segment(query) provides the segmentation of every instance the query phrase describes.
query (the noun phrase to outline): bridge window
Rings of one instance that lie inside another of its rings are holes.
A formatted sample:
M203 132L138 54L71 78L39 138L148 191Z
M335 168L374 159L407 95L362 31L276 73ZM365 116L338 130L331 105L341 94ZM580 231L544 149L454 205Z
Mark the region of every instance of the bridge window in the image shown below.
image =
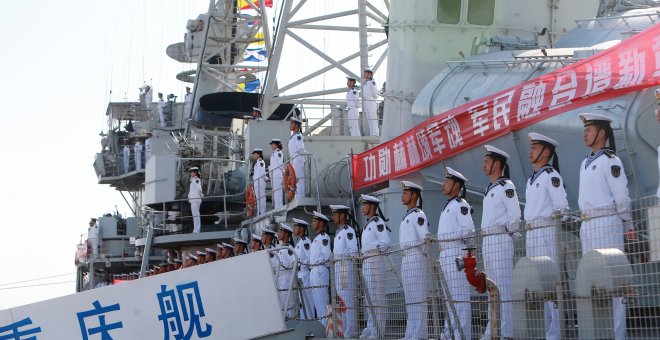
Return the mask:
M463 0L438 0L437 13L437 19L439 23L448 24L458 24L460 20L461 2Z
M488 26L492 25L494 20L495 0L468 0L468 9L467 20L469 24L478 25Z

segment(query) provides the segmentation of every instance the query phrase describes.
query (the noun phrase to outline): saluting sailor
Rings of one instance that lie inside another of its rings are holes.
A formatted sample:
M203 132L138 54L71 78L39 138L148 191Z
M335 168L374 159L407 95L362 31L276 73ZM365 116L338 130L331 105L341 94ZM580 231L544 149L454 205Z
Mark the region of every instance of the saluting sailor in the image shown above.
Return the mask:
M287 223L280 223L280 226L277 235L281 247L285 247L285 249L280 249L277 254L279 267L277 274L278 289L280 298L280 305L282 309L286 311L286 315L290 318L295 317L298 311L296 307L298 304L298 296L295 290L288 290L291 284L294 266L297 266L296 258L294 255L294 250L291 244L292 240L293 229Z
M253 180L254 192L256 197L257 207L257 217L266 213L266 167L265 163L263 159L263 150L260 148L255 148L252 153L252 157L254 161L253 170Z
M350 76L346 76L348 89L346 93L347 117L350 135L351 136L361 136L359 125L359 100L360 93L359 89L356 85L356 78Z
M358 335L356 305L356 290L357 286L353 261L354 257L359 254L357 236L355 229L347 224L349 211L349 207L342 205L330 205L332 220L336 225L337 229L334 240L334 247L333 251L335 263L335 287L337 294L344 302L346 310L343 316L343 333L345 338L353 338Z
M310 288L311 285L310 280L310 269L309 265L310 257L311 240L307 235L307 229L309 225L307 222L301 219L293 218L293 228L294 234L298 239L294 249L298 257L299 265L298 277L300 278L303 283L303 289L306 301L305 307L306 305L307 314L301 313L301 318L310 319L314 317L314 297Z
M428 298L427 258L423 248L424 240L427 236L429 223L425 214L422 210L422 186L409 181L401 181L402 191L402 204L407 207L407 211L400 225L399 232L400 247L403 251L401 269L407 318L407 322L405 334L406 339L428 339L427 326Z
M461 331L464 339L471 339L471 322L470 289L465 283L465 277L462 272L456 270L455 263L455 258L461 258L465 255L463 250L469 242L469 238L474 235L474 225L472 217L472 208L465 199L467 178L459 172L447 166L443 190L443 194L448 197L440 216L437 235L440 245L440 259L441 267L450 295L446 303L447 311L451 311L451 304L454 304L458 320L452 312L448 312L448 319L443 330L442 339L451 339L450 326L453 331L453 339L461 339Z
M329 299L328 291L329 287L329 275L328 264L331 254L331 240L326 231L327 225L329 218L315 210L313 213L312 227L316 235L310 248L310 283L312 287L312 291L314 298L314 303L317 317L321 323L325 326L327 322L327 307Z
M583 255L593 249L614 248L624 251L624 231L627 238L634 239L636 235L630 211L631 202L628 195L627 180L621 159L617 155L613 131L610 125L613 119L604 115L592 113L583 113L579 115L584 127L583 137L585 145L591 148L591 152L583 161L580 167L580 177L578 202L582 215L580 234ZM612 301L615 339L626 339L626 308L622 297L614 297Z
M199 168L197 167L191 167L189 171L190 171L190 183L188 197L188 202L190 203L193 220L193 233L198 233L201 231L201 227L200 208L202 200L203 194L201 183Z
M379 208L380 200L373 196L363 194L361 197L362 202L361 211L366 218L366 225L363 230L361 236L361 243L362 247L361 252L364 258L362 265L362 270L366 287L366 292L373 308L366 308L367 324L365 328L362 332L360 338L366 338L377 339L385 336L385 328L387 321L387 298L383 285L385 278L385 264L384 253L387 252L391 244L390 234L390 230L385 223L389 220L384 218Z
M379 124L377 115L378 97L378 92L376 82L373 78L373 70L367 67L364 71L364 76L365 80L363 84L362 93L364 101L364 109L368 122L370 136L379 136Z
M505 302L500 302L501 332L503 338L513 338L513 320L511 283L513 272L514 238L520 237L518 232L521 216L521 212L515 186L509 178L509 173L507 161L510 157L508 153L489 145L484 145L485 153L483 160L482 170L491 182L484 195L481 229L483 237L483 252L485 273L496 282L500 293L500 300ZM481 339L491 339L491 317L489 311L489 321L484 334Z
M282 143L280 139L273 138L270 142L270 146L273 151L270 157L269 172L271 182L272 194L273 208L276 209L283 205L283 180L284 168L283 163L284 159L282 151Z
M526 222L526 257L541 256L548 256L556 265L558 260L555 250L556 241L554 217L564 214L568 211L568 205L567 196L559 170L557 152L558 142L551 138L531 131L527 136L530 141L529 162L534 166L534 174L527 180L526 189L526 204L524 210L524 218ZM560 339L560 326L559 311L555 302L548 300L545 304L545 320L546 339Z
M295 195L296 199L304 197L305 193L305 159L304 139L301 130L302 121L296 117L292 117L290 121L290 129L292 133L288 143L288 147L289 159L294 168L297 181L296 184L296 193Z

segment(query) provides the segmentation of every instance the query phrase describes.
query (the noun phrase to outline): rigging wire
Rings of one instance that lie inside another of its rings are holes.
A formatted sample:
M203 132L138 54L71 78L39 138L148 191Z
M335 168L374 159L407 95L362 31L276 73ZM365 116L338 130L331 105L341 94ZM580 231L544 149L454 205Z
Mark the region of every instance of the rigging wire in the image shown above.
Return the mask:
M24 288L37 287L48 286L52 285L65 284L74 283L77 281L61 281L59 282L45 283L39 284L29 285L10 287L0 287L0 290L7 290Z
M56 275L44 277L30 279L26 280L4 283L0 284L0 287L22 283L37 281L52 278L60 277L70 275L74 275L77 273L75 272L71 272L73 273L69 273Z

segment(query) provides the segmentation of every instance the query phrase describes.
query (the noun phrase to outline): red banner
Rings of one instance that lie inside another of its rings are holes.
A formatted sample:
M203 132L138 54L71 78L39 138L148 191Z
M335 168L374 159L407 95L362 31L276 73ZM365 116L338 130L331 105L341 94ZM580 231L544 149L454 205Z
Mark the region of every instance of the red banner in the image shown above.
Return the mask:
M494 94L465 104L432 117L394 139L354 156L352 160L353 178L353 189L359 189L416 171L511 132L524 128L559 114L587 105L660 84L660 23L602 52L555 71Z

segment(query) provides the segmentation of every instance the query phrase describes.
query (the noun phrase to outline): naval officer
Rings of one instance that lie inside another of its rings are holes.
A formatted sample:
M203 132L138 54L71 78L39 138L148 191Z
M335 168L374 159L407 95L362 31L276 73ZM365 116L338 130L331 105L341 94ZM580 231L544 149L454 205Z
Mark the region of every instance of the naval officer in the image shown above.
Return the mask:
M347 118L349 129L350 136L361 136L359 125L359 99L360 93L359 89L356 85L356 78L348 76L346 77L347 81L347 85L348 89L346 93Z
M362 94L364 101L364 109L368 123L370 134L370 136L379 136L379 123L377 114L378 98L378 92L376 82L373 78L373 70L367 67L364 71L364 80L362 88Z
M520 237L518 231L521 217L521 213L515 186L509 178L507 161L510 157L509 154L500 149L489 145L484 145L485 154L483 158L482 170L489 179L490 183L484 195L482 221L481 226L483 238L483 253L485 273L496 282L500 292L500 330L503 338L513 338L513 330L512 289L511 290L513 272L514 238ZM489 319L485 333L481 339L491 339L491 317L489 308Z
M264 215L266 212L266 167L265 163L263 159L263 150L260 148L255 148L252 153L252 157L254 161L253 170L253 182L254 190L256 198L257 206L257 216Z
M197 167L190 167L190 183L188 196L188 200L190 204L191 208L191 212L193 220L193 233L198 233L201 231L201 227L200 208L202 200L203 194L201 183L199 168Z
M184 121L187 119L192 117L191 112L192 114L193 95L191 92L191 88L186 86L185 90L186 92L184 96L183 117Z
M559 173L557 152L558 142L553 139L538 133L532 132L527 135L530 141L529 162L534 166L534 172L527 181L526 188L526 203L524 211L524 218L526 222L526 257L543 256L548 256L556 265L558 260L555 250L556 241L554 217L564 214L568 211L567 195L563 183L563 179ZM544 307L545 337L551 340L560 338L560 326L559 311L554 301L546 301Z
M325 326L327 322L327 307L329 299L328 291L329 285L329 275L328 264L331 254L330 236L326 233L327 224L330 219L321 213L314 211L313 214L312 227L316 235L310 248L310 283L312 287L312 291L314 298L314 303L317 317L321 323Z
M292 318L297 315L298 296L295 290L289 290L293 277L293 268L297 265L295 253L291 244L292 240L293 229L286 223L280 223L280 226L277 235L280 244L279 246L284 248L278 250L277 254L279 269L277 272L277 286L279 293L281 310L284 310L287 317Z
M141 143L140 142L139 138L135 138L134 151L134 156L136 172L142 169L142 154L143 148Z
M385 328L387 321L387 299L383 284L385 280L385 254L391 245L390 230L385 223L387 222L379 208L380 200L373 196L363 194L361 197L362 202L361 211L366 218L366 224L361 235L361 243L362 247L361 252L363 256L362 271L365 283L366 289L372 308L366 308L367 323L361 334L360 338L368 338L375 339L385 337Z
M96 218L91 218L89 223L88 236L88 240L90 241L90 245L93 257L97 256L99 251L100 237L100 230Z
M428 298L427 257L423 248L424 240L427 236L429 223L425 214L422 210L422 186L409 181L401 181L402 191L402 204L408 209L400 225L399 232L399 238L402 255L401 271L407 317L405 339L428 339L427 327Z
M343 333L345 338L353 338L358 336L356 305L356 293L357 287L353 259L359 254L357 238L357 234L352 226L347 224L349 211L349 207L342 205L329 205L332 212L331 217L337 228L334 240L334 246L333 253L335 262L334 266L335 270L335 288L338 296L344 303L346 311L343 314Z
M474 225L472 217L472 208L465 199L467 178L459 172L447 166L443 190L443 194L448 197L440 216L437 235L440 245L440 265L450 294L446 303L448 315L441 339L451 339L450 326L453 331L453 339L461 339L461 331L465 339L471 339L471 322L470 289L465 280L465 276L461 271L457 271L455 265L455 259L464 257L464 249L468 242L468 238L474 234ZM451 311L451 303L455 307L457 319Z
M293 218L293 228L294 234L298 239L294 249L298 258L299 264L298 279L299 277L303 284L303 290L306 301L305 307L308 312L307 316L301 312L301 317L308 319L314 318L314 298L310 286L310 273L309 260L311 244L311 240L307 235L307 229L309 225L307 222L301 219Z
M284 194L283 189L283 182L284 168L283 163L284 159L282 151L282 143L280 139L275 138L270 141L270 145L273 152L270 157L270 163L268 168L271 181L273 208L276 209L283 205L283 198Z
M582 223L580 229L580 235L583 255L593 249L606 248L614 248L624 251L624 231L629 239L636 238L636 234L631 217L626 175L621 160L617 155L613 131L610 125L612 119L605 115L592 113L583 113L579 115L584 127L583 136L585 145L591 149L591 153L584 159L580 167L580 176L578 202L582 215ZM615 339L626 339L626 308L622 297L613 297L612 302Z
M297 182L296 183L296 190L295 197L296 199L304 197L305 193L305 159L304 139L301 130L302 121L296 117L292 117L290 121L290 129L292 133L288 143L288 147L289 159L294 169Z

